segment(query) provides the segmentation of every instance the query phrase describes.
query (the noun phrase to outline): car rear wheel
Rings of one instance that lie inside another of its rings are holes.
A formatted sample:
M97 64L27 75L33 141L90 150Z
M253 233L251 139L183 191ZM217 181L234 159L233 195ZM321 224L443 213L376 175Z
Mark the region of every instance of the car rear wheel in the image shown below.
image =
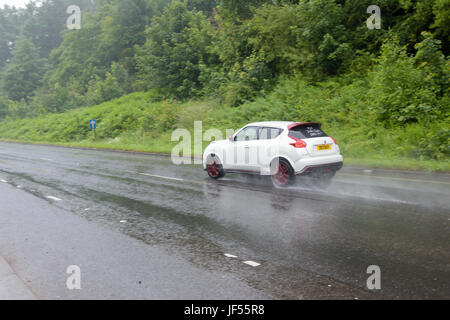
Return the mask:
M218 179L224 177L225 173L222 165L217 157L210 156L208 159L207 166L207 171L209 176L213 179Z
M286 187L293 183L295 180L295 175L294 171L291 166L286 160L282 159L281 158L278 162L273 165L275 170L272 176L272 180L275 185L281 187Z

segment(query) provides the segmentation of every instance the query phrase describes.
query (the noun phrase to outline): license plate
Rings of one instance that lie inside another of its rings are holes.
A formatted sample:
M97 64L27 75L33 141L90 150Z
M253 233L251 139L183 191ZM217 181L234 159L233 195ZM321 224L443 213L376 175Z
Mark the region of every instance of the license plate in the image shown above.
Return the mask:
M319 145L318 147L317 145L317 150L320 151L331 150L331 145Z

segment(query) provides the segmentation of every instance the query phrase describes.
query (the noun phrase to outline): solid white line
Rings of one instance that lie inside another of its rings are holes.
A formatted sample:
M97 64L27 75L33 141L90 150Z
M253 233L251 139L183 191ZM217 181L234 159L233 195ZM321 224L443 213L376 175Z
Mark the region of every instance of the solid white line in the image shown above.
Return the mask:
M242 263L249 265L253 267L257 267L261 265L261 264L258 263L253 261L245 261Z
M52 200L57 201L61 201L63 200L56 197L51 196L47 196L46 198Z
M171 177L167 177L163 176L155 175L143 173L139 173L140 175L152 177L157 178L169 180L178 181L184 181L184 179L175 178Z

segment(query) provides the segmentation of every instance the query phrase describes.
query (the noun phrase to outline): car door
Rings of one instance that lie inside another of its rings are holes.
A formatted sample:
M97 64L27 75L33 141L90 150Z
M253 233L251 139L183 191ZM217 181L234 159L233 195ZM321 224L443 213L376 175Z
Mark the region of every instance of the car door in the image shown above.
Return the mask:
M260 169L262 175L270 174L270 165L272 160L275 156L279 154L279 145L278 138L283 131L282 129L278 128L264 127L260 129L258 135L259 142L258 151L258 165Z
M252 172L258 170L256 165L257 161L258 133L260 127L254 126L249 126L242 129L239 133L235 135L233 144L233 169L237 171L241 171Z

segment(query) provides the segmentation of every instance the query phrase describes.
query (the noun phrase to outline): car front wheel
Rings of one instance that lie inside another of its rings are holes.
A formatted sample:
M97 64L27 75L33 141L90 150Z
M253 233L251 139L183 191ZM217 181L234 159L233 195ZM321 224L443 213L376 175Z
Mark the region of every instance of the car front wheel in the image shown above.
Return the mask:
M207 163L207 171L209 176L213 179L218 179L224 177L225 173L219 159L216 158L218 157L209 157Z

